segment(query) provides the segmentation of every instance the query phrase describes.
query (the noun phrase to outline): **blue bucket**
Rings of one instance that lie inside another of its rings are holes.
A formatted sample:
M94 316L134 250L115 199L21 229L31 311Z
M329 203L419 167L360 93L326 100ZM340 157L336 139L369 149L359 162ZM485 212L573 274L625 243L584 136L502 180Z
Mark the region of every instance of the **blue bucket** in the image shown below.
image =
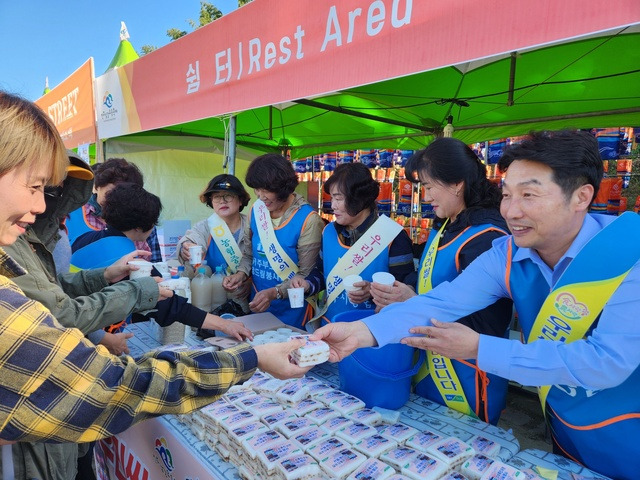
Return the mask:
M339 362L340 389L363 400L368 408L375 406L394 410L400 408L408 401L411 389L411 379L417 372L425 358L425 352L421 349L418 359L414 362L414 348L399 344L393 344L378 348L364 348L356 350L353 354ZM373 310L354 310L337 314L333 317L332 322L348 322L360 320L372 314Z

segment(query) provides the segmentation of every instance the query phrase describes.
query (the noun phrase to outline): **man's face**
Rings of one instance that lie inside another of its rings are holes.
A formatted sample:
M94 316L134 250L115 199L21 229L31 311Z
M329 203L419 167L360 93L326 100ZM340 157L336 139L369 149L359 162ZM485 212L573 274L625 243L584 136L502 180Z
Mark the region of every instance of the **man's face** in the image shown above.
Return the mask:
M588 185L578 188L568 200L560 186L553 181L551 168L543 164L525 160L517 160L510 165L505 176L501 212L507 223L517 246L535 249L543 260L552 268L567 250L580 230L590 199L585 200L591 189Z

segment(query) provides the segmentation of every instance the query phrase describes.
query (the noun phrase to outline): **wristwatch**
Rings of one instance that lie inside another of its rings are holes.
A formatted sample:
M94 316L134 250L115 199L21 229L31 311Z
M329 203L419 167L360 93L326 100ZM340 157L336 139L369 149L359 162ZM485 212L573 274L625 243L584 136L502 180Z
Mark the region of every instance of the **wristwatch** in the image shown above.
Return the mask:
M275 286L276 294L276 298L277 300L281 300L283 297L280 290L279 286Z

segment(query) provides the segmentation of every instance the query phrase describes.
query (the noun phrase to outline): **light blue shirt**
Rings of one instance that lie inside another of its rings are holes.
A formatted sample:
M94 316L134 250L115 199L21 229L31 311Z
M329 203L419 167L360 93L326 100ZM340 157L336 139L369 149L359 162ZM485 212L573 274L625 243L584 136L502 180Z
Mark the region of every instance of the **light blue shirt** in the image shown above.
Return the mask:
M628 275L611 297L604 308L597 326L587 338L567 344L546 340L538 340L530 344L523 344L519 341L484 335L480 335L478 354L478 367L486 371L531 386L558 384L596 390L618 386L640 365L640 266L637 262ZM401 338L408 336L410 327L431 325L430 318L450 322L488 306L500 298L509 296L505 282L508 237L501 237L493 242L492 248L481 255L453 281L442 283L428 293L414 297L405 302L389 305L378 314L363 320L380 346L399 342ZM604 215L587 215L579 232L569 249L551 270L533 249L519 248L513 261L529 259L535 263L552 289L573 258L592 237L616 218ZM603 256L593 261L606 261L606 256L624 250L624 241L639 241L639 239L620 239L619 245L612 245L610 250L601 252Z

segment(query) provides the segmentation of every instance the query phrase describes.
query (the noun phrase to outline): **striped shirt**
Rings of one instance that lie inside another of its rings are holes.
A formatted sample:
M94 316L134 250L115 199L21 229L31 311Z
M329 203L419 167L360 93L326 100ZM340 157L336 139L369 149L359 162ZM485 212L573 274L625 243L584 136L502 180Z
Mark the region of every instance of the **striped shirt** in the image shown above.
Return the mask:
M135 360L131 356L118 357L110 355L105 347L96 347L86 340L80 330L63 328L43 305L27 298L9 278L27 273L0 248L0 439L10 441L88 442L116 434L147 418L168 413L186 413L206 405L220 396L232 385L243 382L253 374L257 364L256 352L245 344L220 352L150 352Z

